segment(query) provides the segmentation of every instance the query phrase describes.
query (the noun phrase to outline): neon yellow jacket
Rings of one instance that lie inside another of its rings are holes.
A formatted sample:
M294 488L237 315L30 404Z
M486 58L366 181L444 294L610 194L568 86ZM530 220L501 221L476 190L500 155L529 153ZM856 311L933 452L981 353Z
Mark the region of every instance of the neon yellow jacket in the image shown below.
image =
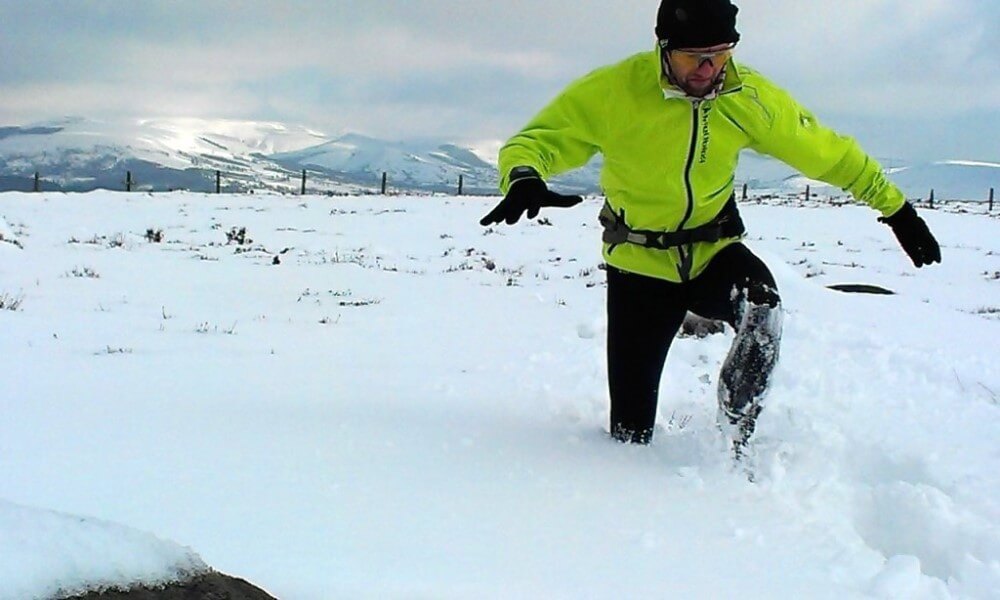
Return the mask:
M809 177L835 185L888 216L900 209L906 198L884 175L880 166L851 139L824 127L790 95L750 68L730 62L721 91L714 99L692 99L670 85L662 75L658 51L653 50L597 70L572 83L502 147L499 155L500 189L506 194L510 169L521 165L533 167L545 178L582 166L599 151L605 157L600 184L614 213L624 210L626 222L631 229L670 231L693 228L713 220L733 193L734 176L740 151L747 148L776 157ZM620 269L677 282L698 276L718 251L739 239L734 238L661 251L628 243L604 249L604 260ZM681 272L685 261L690 263L690 273Z

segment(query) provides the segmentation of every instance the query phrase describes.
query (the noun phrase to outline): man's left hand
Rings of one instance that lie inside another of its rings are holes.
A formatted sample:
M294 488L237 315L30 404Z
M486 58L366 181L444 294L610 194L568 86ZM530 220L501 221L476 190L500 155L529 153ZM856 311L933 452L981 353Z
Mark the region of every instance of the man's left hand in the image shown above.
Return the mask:
M941 254L939 244L931 233L925 222L916 212L910 203L906 202L900 210L888 217L879 217L879 221L888 224L892 229L900 244L917 268L934 263L941 263Z

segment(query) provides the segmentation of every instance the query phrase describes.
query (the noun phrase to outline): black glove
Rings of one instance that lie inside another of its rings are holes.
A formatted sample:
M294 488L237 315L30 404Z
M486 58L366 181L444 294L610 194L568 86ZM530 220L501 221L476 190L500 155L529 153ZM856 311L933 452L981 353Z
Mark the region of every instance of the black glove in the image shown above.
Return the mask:
M900 210L888 217L879 217L879 221L887 224L891 227L901 246L911 259L917 268L934 263L941 263L941 254L939 244L929 230L924 220L919 217L911 204L907 201Z
M522 215L526 210L528 219L534 219L538 214L540 208L544 206L553 207L571 207L582 202L582 197L577 195L572 196L559 194L548 190L545 183L534 169L519 167L513 170L507 194L493 210L480 220L480 225L487 226L505 221L509 224L516 224Z

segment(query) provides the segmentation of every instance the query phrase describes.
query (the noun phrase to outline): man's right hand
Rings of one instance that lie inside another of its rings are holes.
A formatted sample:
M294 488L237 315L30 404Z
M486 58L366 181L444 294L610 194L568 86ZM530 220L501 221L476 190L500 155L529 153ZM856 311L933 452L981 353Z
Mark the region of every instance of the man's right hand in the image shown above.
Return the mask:
M516 224L526 211L529 219L535 218L538 214L540 208L544 206L557 207L571 207L582 202L582 197L577 195L569 196L549 191L545 183L536 172L525 176L512 177L507 194L493 210L480 220L481 225L486 226L497 224L504 221L508 224Z

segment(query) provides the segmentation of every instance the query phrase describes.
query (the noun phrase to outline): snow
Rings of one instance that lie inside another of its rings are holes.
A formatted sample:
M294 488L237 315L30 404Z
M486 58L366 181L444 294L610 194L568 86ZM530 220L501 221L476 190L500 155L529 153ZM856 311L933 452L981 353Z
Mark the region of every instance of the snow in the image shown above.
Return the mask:
M478 140L474 141L469 144L469 149L483 161L493 165L498 164L499 152L504 144L504 140L494 139L488 139L484 140Z
M0 600L29 600L68 596L96 589L114 588L124 582L140 581L155 585L185 580L209 570L195 552L151 535L108 522L30 508L0 500L0 558Z
M750 246L770 264L782 292L785 313L782 355L755 440L754 484L732 466L715 428L715 382L733 333L674 342L661 386L659 429L651 447L622 446L608 440L603 293L596 197L571 210L546 210L551 227L533 222L484 230L476 224L496 198L340 197L81 194L1 194L0 221L22 246L0 243L0 295L24 296L19 311L0 310L0 568L17 573L40 563L8 542L38 536L50 577L88 586L95 581L59 557L76 555L75 543L126 547L132 538L113 525L94 525L93 534L45 535L49 509L114 522L190 545L211 567L243 577L281 598L488 597L996 598L1000 593L1000 368L1000 221L981 204L921 212L943 245L943 264L915 271L875 212L860 206L744 204ZM161 556L160 571L198 561L192 551L160 553L150 537L137 555ZM847 295L824 288L829 283L872 283L898 291L896 296ZM246 227L251 245L225 244L233 227ZM164 230L163 244L145 240L149 228ZM37 580L31 593L41 597L52 584ZM13 594L10 580L0 577L0 594Z
M966 166L971 166L993 168L1000 168L1000 163L979 161L959 160L947 160L945 161L941 161L937 164L948 164Z

